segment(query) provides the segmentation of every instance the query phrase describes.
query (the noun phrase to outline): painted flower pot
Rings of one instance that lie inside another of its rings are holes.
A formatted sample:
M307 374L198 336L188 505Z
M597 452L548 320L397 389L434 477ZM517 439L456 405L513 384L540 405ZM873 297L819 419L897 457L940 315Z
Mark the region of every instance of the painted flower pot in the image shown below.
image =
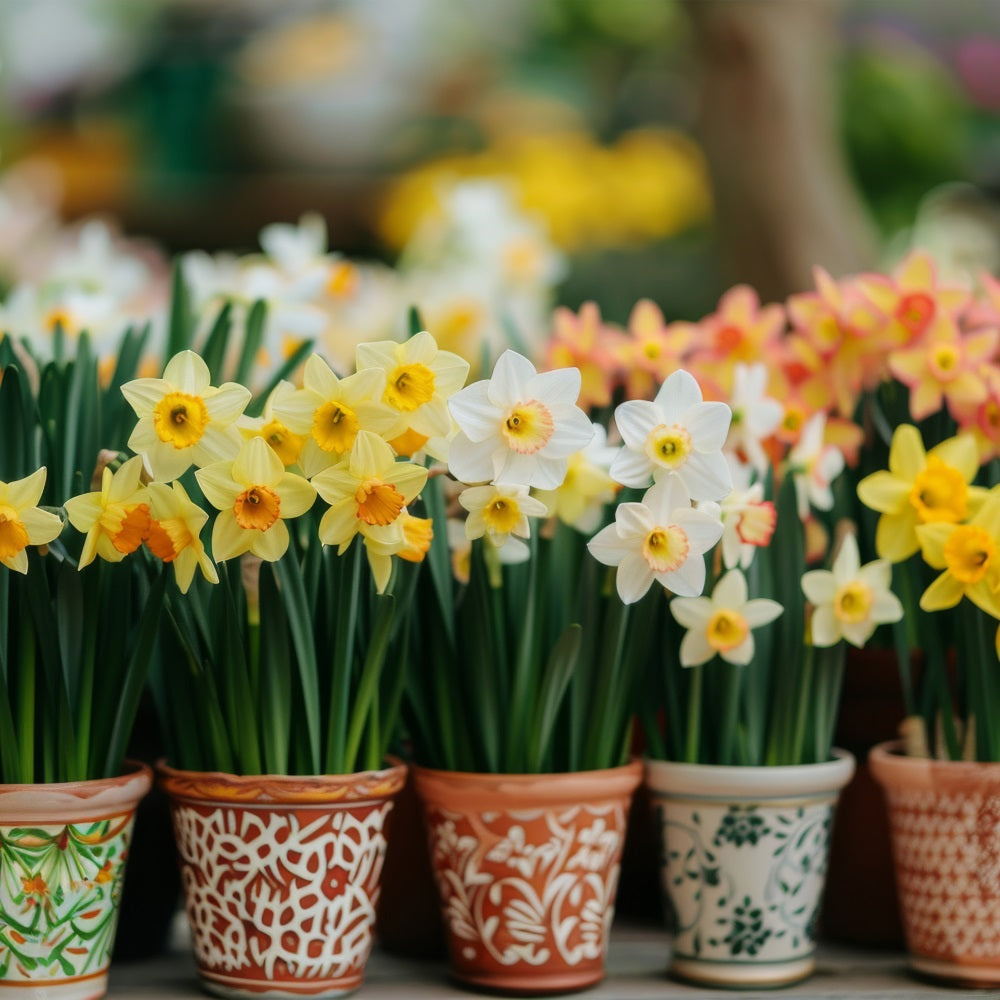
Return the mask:
M772 767L729 767L646 760L646 780L654 799L662 833L662 884L676 920L670 971L676 977L702 985L739 988L777 987L800 981L813 972L816 932L824 884L833 814L840 789L850 780L856 763L850 754L837 750L833 760L820 764Z
M33 785L0 785L0 995L33 1000L87 1000L104 997L136 805L152 786L152 771L144 765L130 763L124 775L109 779Z
M433 870L442 901L452 975L463 983L495 992L545 994L588 988L603 979L608 933L611 925L630 799L641 778L641 764L637 761L622 767L596 771L540 775L496 775L414 769L417 791L425 808Z
M957 985L1000 987L1000 763L938 761L904 756L897 740L874 746L869 757L870 768L886 794L892 838L892 847L906 939L912 967L919 972Z
M205 990L222 997L339 997L360 986L372 943L375 912L386 845L385 828L394 797L405 784L405 766L341 776L248 776L182 771L160 765L160 779L171 800L171 810L198 973Z

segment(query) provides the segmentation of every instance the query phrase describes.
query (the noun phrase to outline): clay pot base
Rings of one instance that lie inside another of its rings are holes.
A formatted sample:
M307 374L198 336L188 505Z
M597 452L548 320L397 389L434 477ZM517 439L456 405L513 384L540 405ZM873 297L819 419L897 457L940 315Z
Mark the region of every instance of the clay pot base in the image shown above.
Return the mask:
M995 988L1000 987L1000 963L980 966L963 962L956 962L912 954L909 957L910 966L920 978L941 985L974 989Z
M362 983L362 975L326 980L316 980L296 983L262 979L255 982L242 978L230 978L221 974L199 971L199 979L203 989L214 995L232 1000L267 1000L273 998L307 997L313 1000L328 1000L349 995L358 990Z
M588 989L600 983L606 977L602 968L576 974L570 973L555 973L548 975L543 973L505 974L499 977L485 975L481 977L451 974L450 978L455 985L462 987L470 987L480 992L496 996L524 997L539 996L552 996L573 993Z
M787 987L809 978L815 970L815 959L811 956L786 962L750 962L744 963L712 962L701 959L679 957L675 955L671 961L668 972L671 977L683 982L700 987L719 987L736 990L750 990Z

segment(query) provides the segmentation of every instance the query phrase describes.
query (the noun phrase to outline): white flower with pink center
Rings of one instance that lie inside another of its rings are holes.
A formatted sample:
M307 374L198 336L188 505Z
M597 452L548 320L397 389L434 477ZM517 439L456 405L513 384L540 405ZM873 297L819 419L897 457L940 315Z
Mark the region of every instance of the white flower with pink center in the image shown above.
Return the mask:
M816 413L803 428L798 444L789 452L788 463L794 479L799 517L804 521L809 517L811 507L821 510L829 510L833 507L834 499L831 487L832 481L844 470L845 462L843 454L836 446L824 443L826 417L824 413Z
M465 483L494 482L498 484L517 484L544 490L556 489L565 477L569 456L589 445L594 429L587 415L576 405L581 385L580 373L575 367L539 373L528 359L508 349L498 360L491 379L479 381L453 395L448 404L460 431L451 444L448 467L455 478Z
M701 595L705 581L705 567L702 555L719 541L723 528L718 514L692 507L689 492L678 477L667 477L646 491L641 502L623 503L617 507L615 523L601 530L587 545L591 553L600 563L617 567L616 583L619 595L625 604L634 603L644 596L654 581L681 597Z

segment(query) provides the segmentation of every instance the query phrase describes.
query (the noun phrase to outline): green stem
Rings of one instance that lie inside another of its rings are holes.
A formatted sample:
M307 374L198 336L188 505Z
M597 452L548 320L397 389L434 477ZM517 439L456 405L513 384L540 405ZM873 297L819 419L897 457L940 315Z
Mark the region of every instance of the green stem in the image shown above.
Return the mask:
M724 765L736 764L733 747L737 739L737 732L739 725L739 707L743 676L743 667L727 663L724 666L725 678L719 734L717 764Z
M35 707L36 681L35 640L33 628L30 622L25 622L20 661L21 666L20 675L21 682L18 692L18 721L19 751L21 766L21 782L26 784L34 781L34 759Z
M691 672L688 699L687 728L684 761L690 763L699 763L699 755L703 669L702 665L688 668Z
M793 730L791 736L791 741L786 747L785 759L780 763L787 764L797 764L806 762L803 757L807 727L810 711L815 705L816 649L811 645L805 645L804 660L802 665Z

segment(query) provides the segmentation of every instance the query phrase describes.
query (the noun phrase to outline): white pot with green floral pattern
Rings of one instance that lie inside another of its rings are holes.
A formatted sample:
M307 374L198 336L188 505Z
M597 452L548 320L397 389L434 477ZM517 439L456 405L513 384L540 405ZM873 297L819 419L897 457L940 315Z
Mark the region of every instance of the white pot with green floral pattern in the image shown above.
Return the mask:
M833 760L819 764L765 767L718 766L647 760L646 781L651 791L661 829L663 885L674 916L674 938L670 970L673 975L699 984L737 988L782 986L804 979L813 971L817 921L825 878L833 813L839 793L852 776L855 764L852 755L835 749Z

